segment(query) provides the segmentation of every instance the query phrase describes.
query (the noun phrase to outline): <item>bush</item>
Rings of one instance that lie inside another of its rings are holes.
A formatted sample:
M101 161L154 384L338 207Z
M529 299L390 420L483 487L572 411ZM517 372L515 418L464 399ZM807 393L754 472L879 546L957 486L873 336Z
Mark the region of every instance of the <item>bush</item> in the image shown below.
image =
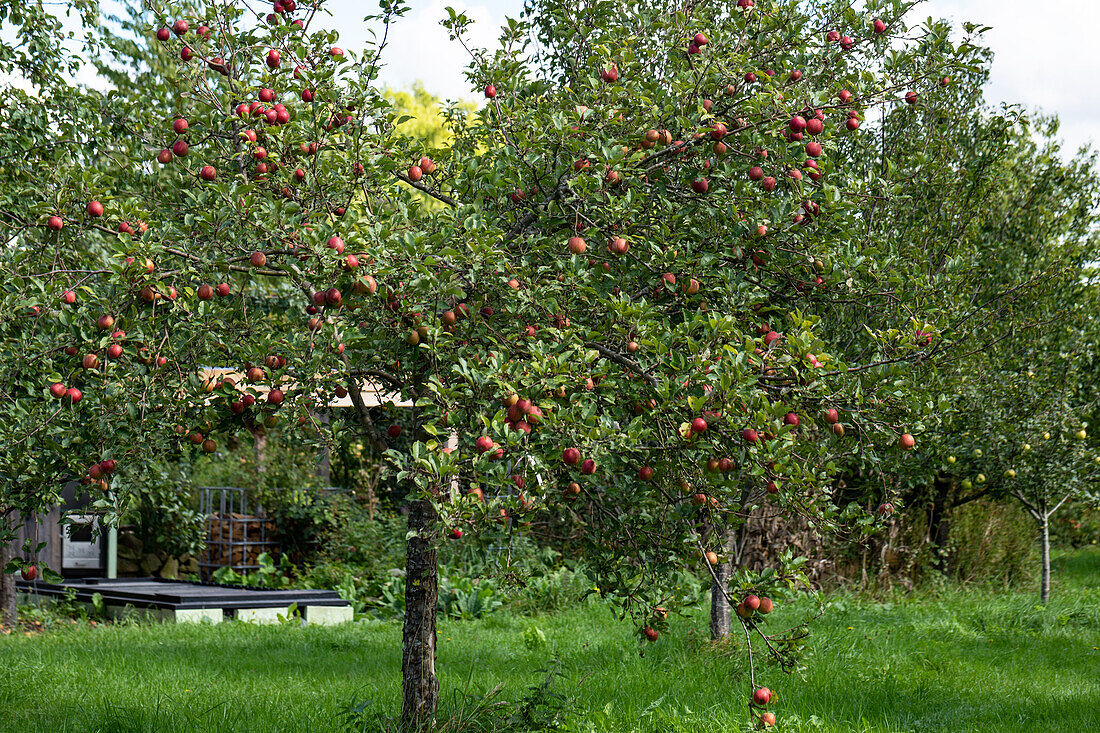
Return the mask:
M205 541L204 517L197 511L197 502L194 490L177 468L171 468L159 461L141 467L142 471L128 480L127 484L121 487L121 493L125 498L124 520L132 523L134 536L141 542L145 552L163 551L171 557L198 553Z
M350 494L335 494L328 503L328 523L318 540L317 563L333 562L367 568L371 573L379 575L392 568L404 567L405 518L395 513L374 512L373 516L360 504L355 496Z
M951 538L951 566L953 578L966 583L978 582L1002 586L1012 586L1031 580L1034 575L1037 532L1035 522L1015 503L1010 504L980 501L959 507L952 519Z
M1055 545L1065 548L1077 549L1084 546L1100 544L1100 509L1075 503L1062 508L1051 520L1051 539Z

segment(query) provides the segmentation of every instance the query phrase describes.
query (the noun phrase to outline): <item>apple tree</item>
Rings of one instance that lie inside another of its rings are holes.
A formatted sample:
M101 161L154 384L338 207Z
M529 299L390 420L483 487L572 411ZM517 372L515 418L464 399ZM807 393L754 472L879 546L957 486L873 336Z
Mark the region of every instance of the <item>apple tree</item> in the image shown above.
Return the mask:
M389 0L368 18L378 40L362 49L342 49L336 33L315 27L324 3L277 0L270 6L153 2L128 34L104 35L109 50L100 63L103 93L50 80L37 97L17 97L10 113L37 117L42 144L11 160L14 182L2 199L4 305L22 317L4 344L27 355L16 380L19 398L48 417L52 441L19 427L44 462L102 489L107 502L150 455L217 451L226 435L267 430L316 446L350 430L385 449L408 493L402 723L410 731L431 724L440 694L435 667L438 545L472 531L545 513L577 513L585 523L586 553L599 591L636 622L641 645L657 639L676 610L675 572L698 565L713 573L720 607L736 608L749 653L751 715L771 725L770 692L754 669L753 648L764 648L788 665L801 631L767 633L767 613L799 578L794 558L758 576L722 577L724 539L754 506L835 523L859 512L823 497L842 461L856 454L872 464L915 448L930 410L926 390L942 350L923 337L953 304L941 281L921 277L930 243L868 234L868 203L890 195L846 158L847 140L864 133L875 105L904 106L941 94L940 80L973 65L973 46L951 40L942 24L906 28L904 1L874 2L858 14L844 2L693 4L673 14L654 3L533 1L505 25L495 50L472 48L468 78L486 102L475 114L457 104L445 110L448 146L438 149L413 136L377 82L391 26L407 7ZM374 392L409 400L414 408L400 423L378 424L367 400ZM326 423L317 415L333 394L348 394L354 409ZM846 309L869 302L876 316L854 337ZM467 17L451 11L443 23L466 44ZM243 379L206 380L209 366L233 366ZM144 60L127 74L111 68L111 55ZM65 402L72 384L81 384L82 400Z

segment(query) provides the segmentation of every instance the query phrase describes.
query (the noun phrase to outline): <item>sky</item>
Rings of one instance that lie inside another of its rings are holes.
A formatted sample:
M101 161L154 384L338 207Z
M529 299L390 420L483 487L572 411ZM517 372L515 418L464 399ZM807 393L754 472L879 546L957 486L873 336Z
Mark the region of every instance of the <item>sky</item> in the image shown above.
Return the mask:
M1092 92L1100 89L1100 53L1096 52L1095 28L1100 27L1100 0L927 0L914 17L933 15L950 19L958 25L968 20L992 27L983 40L995 53L987 96L990 101L1016 103L1058 115L1062 122L1060 135L1068 152L1088 143L1100 145L1100 119L1093 110ZM421 80L429 92L445 99L478 98L462 74L470 59L463 47L449 41L440 23L448 5L474 19L469 40L476 46L492 46L506 15L518 15L524 0L408 0L412 9L390 32L391 47L380 80L388 86L402 88ZM323 26L340 30L340 45L349 50L361 48L369 37L367 27L358 20L378 7L375 0L328 0L331 18L321 18ZM111 8L114 0L104 0L104 7Z
M951 20L959 27L967 20L993 27L984 38L995 54L988 93L990 101L1016 103L1059 115L1062 123L1060 134L1068 151L1090 142L1100 146L1100 118L1094 110L1095 101L1088 92L1100 90L1100 54L1097 50L1096 29L1100 27L1100 0L929 0L913 17L933 15ZM495 41L506 14L517 15L523 0L409 0L412 9L390 36L399 52L390 58L381 80L392 86L407 86L420 79L429 92L444 98L473 97L473 93L462 74L469 57L459 45L450 43L439 23L448 5L476 20L472 40L483 47ZM347 18L362 14L363 0L332 0L329 6L335 17ZM351 49L366 38L364 31L346 23L340 27L342 42Z

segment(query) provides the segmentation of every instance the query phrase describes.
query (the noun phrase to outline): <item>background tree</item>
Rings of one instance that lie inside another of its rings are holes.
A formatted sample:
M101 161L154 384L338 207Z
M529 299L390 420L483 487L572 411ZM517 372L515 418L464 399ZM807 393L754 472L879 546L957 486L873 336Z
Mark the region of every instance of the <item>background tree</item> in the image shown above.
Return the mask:
M58 80L37 99L21 98L16 112L49 120L29 129L56 142L18 157L3 207L5 308L29 315L3 346L29 357L5 382L5 392L49 415L35 431L34 447L62 465L55 475L86 476L110 499L149 456L217 450L228 435L270 430L320 448L350 430L386 453L409 498L402 722L409 731L429 725L438 702L435 641L439 542L500 521L523 522L540 510L583 515L584 545L597 587L637 624L640 644L657 639L678 599L674 578L684 567L717 565L729 530L758 506L830 523L872 523L856 502L839 505L822 492L853 455L876 472L884 456L913 449L936 403L927 390L948 339L927 338L959 314L944 277L923 275L941 250L902 231L867 237L868 204L891 193L882 179L868 179L843 153L872 106L936 99L943 76L961 76L979 53L967 40L954 45L941 23L908 30L901 19L911 3L878 2L859 15L842 2L720 8L691 4L675 14L648 4L531 2L524 19L507 21L498 50L473 50L469 78L488 100L478 116L454 105L444 112L451 146L438 151L413 136L376 82L389 26L406 8L389 0L367 21L379 26L378 43L353 52L310 24L318 6L279 0L272 10L212 4L160 5L125 21L133 35L105 36L117 62L156 49L130 79L101 66L109 91L73 90ZM774 723L752 656L754 638L790 668L801 631L764 633L772 602L801 581L797 562L787 557L779 566L717 589L736 610L748 642L752 715ZM365 397L375 391L399 395L415 406L402 424L378 425ZM316 413L338 389L349 394L356 409L325 424ZM246 375L241 384L204 380L209 365L236 366ZM82 402L58 406L49 384L83 384ZM855 340L847 308L876 303ZM469 19L453 12L445 23L461 39ZM162 78L157 105L138 93Z

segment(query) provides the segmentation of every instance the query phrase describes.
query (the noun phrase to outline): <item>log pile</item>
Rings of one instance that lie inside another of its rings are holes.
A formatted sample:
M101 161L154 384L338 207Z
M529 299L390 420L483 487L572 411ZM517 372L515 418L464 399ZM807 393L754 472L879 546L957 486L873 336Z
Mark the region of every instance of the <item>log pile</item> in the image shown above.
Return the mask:
M258 565L258 558L261 553L271 553L277 549L277 537L275 523L267 518L237 513L210 515L206 521L206 545L202 558L202 564L216 568L228 566L235 568Z

